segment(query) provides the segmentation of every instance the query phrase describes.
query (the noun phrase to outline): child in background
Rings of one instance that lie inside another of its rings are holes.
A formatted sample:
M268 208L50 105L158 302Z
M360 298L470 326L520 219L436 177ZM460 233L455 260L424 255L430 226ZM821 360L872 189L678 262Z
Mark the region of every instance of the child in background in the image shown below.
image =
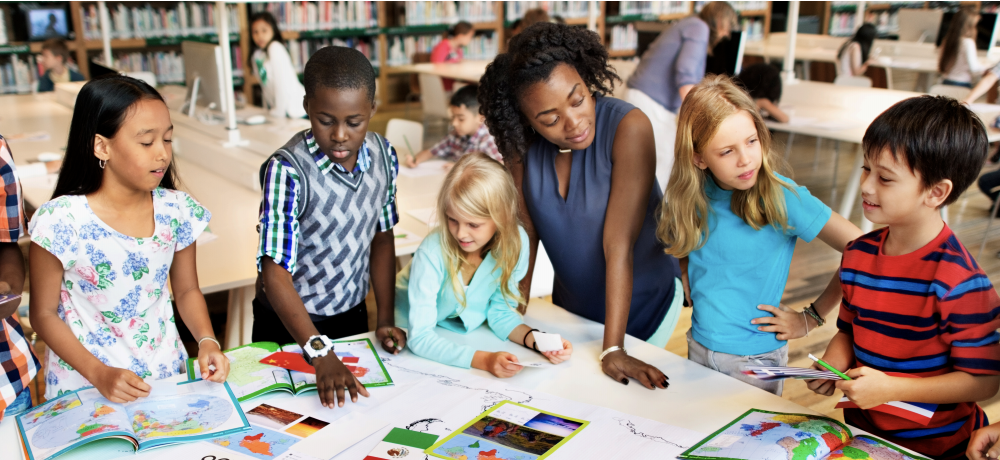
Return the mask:
M938 69L943 77L942 84L972 88L973 77L982 74L985 69L979 63L975 41L979 19L979 15L972 11L963 8L954 15L939 50L939 58Z
M279 28L275 19L271 13L265 11L254 14L250 21L253 46L249 65L260 82L265 106L273 117L303 118L306 114L302 102L305 95L305 90L299 80Z
M40 365L23 331L15 314L20 304L20 298L0 304L0 357L0 367L5 371L0 374L0 421L5 416L18 416L33 406L29 384L38 372ZM17 240L25 232L25 220L21 190L12 155L5 139L0 135L0 199L7 205L1 210L3 218L0 222L0 294L21 295L25 279L25 265Z
M38 60L41 67L46 70L39 78L38 83L38 92L47 92L54 91L54 83L84 81L83 75L68 66L70 59L69 51L65 41L59 38L53 38L43 42L41 55Z
M758 63L743 69L738 78L738 82L742 84L761 112L762 116L769 117L781 123L786 123L791 119L778 106L782 92L782 83L778 69L772 65L765 63Z
M854 380L809 382L810 389L829 396L838 388L861 409L844 409L845 420L850 424L925 455L941 459L964 458L970 434L987 422L984 412L975 402L996 395L1000 381L1000 344L998 338L1000 299L985 273L941 218L940 207L953 203L974 182L984 162L988 146L985 128L976 115L952 98L925 96L902 100L878 116L867 129L863 141L865 156L861 186L864 216L874 223L887 226L852 241L845 251L839 273L843 290L843 302L837 323L839 331L831 341L822 359ZM938 405L929 425L869 409L890 401L905 401Z
M413 156L408 155L404 159L404 164L408 167L412 168L425 161L437 157L453 161L474 152L481 152L502 163L502 156L499 152L493 137L484 123L485 117L479 113L479 103L477 97L478 85L471 84L463 87L454 93L450 100L449 111L451 115L451 124L452 128L447 137L428 150L424 150ZM450 168L453 163L447 163L445 169Z
M870 52L874 40L877 36L877 29L873 24L865 23L855 33L855 35L838 50L838 56L836 68L838 76L863 76L868 69Z
M196 267L196 240L208 224L211 214L187 194L176 190L171 151L172 126L167 106L157 91L140 80L118 75L89 81L77 96L64 162L51 200L40 207L30 223L31 324L48 347L45 397L49 399L93 384L111 402L128 402L147 395L150 388L143 378L164 379L182 372L187 354L178 334L167 284L168 274L178 311L199 345L198 361L203 377L222 383L227 377L229 364L213 332L204 298L199 288Z
M445 38L438 43L433 49L429 60L433 63L457 63L463 61L463 52L462 48L470 44L475 32L473 26L469 22L461 21L450 28L447 32ZM442 80L446 92L452 91L454 86L454 80L446 78Z
M533 329L523 323L515 308L524 301L519 292L519 284L527 272L529 248L527 233L518 223L517 193L513 180L501 164L480 153L473 153L460 158L446 178L439 195L437 207L438 215L447 216L447 228L440 226L421 243L411 263L397 275L396 292L397 323L409 322L409 347L418 356L458 367L481 369L501 378L513 376L523 368L515 355L505 352L488 352L457 344L437 335L436 325L465 335L486 322L501 341L510 340L537 351ZM563 339L563 350L542 352L554 365L567 360L573 352L571 344Z
M794 247L798 238L809 241L816 237L840 252L849 241L861 235L860 230L791 180L774 172L783 165L781 157L772 151L769 131L749 96L724 76L708 76L688 94L679 110L676 156L657 232L668 253L681 259L682 280L694 306L692 329L688 332L689 360L780 395L782 388L781 381L762 381L741 374L745 364L784 366L788 361L787 340L803 336L824 323L823 318L839 304L841 292L836 276L822 295L804 311L797 312L778 306L785 288ZM762 309L774 316L757 318Z
M320 400L325 407L344 406L346 388L353 402L369 393L334 354L332 340L369 331L365 298L371 285L377 305L376 338L386 351L395 353L405 345L405 333L394 326L393 306L395 266L393 226L398 222L395 194L398 161L394 149L383 137L366 129L375 111L375 72L368 58L353 48L332 46L321 48L309 59L305 69L305 106L312 127L295 135L261 166L262 194L257 288L254 302L253 341L296 342L303 348L306 359L315 367Z

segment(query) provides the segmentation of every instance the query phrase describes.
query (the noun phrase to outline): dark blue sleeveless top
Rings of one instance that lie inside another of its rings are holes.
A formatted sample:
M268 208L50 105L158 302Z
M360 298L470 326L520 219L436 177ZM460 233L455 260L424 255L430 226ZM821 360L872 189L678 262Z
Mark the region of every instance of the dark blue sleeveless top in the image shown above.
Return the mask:
M606 266L603 245L604 224L611 188L613 142L618 125L625 115L636 107L619 99L598 96L596 102L595 140L586 150L573 150L569 186L566 201L559 194L555 163L558 147L543 138L531 144L526 155L523 190L528 210L537 233L544 245L555 271L553 302L569 311L604 324L606 309ZM661 188L654 182L650 191L643 225L634 247L632 298L626 332L643 340L648 339L661 324L673 300L675 281L680 272L677 259L664 253L662 244L655 238L657 210L662 198Z

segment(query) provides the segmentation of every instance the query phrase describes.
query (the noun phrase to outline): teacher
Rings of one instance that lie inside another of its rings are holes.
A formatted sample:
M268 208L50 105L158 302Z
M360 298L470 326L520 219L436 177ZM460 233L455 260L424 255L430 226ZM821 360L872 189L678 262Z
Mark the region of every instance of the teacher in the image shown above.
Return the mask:
M676 114L685 96L705 75L707 57L718 43L729 36L737 18L737 14L728 2L710 2L704 6L698 15L690 16L677 22L658 36L644 53L638 66L627 82L626 100L644 112L649 118L654 127L656 151L656 175L661 191L666 189L674 158L674 142L676 134Z
M529 270L521 285L521 293L528 293L539 239L543 242L555 268L554 303L580 316L605 324L602 363L604 373L626 385L632 377L648 388L667 388L667 377L656 368L628 355L623 345L625 332L663 348L673 331L683 302L677 259L665 254L655 236L657 208L663 192L654 185L655 148L652 124L642 112L626 102L609 97L615 79L621 81L608 64L608 55L595 32L559 24L537 23L512 39L507 53L499 55L487 68L479 90L480 109L518 188L522 222L530 240Z

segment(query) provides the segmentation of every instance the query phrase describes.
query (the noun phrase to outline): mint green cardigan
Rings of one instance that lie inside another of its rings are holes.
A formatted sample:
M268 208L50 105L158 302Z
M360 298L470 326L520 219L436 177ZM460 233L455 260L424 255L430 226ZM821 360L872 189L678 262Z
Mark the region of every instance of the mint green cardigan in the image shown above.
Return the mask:
M463 311L448 279L441 248L442 232L447 230L439 229L426 237L418 248L411 262L397 275L395 303L396 326L409 328L407 346L418 356L458 367L470 368L476 348L455 343L440 336L436 330L436 326L464 334L474 330L486 322L501 341L506 340L511 331L524 322L516 311L517 300L503 297L499 283L500 272L492 255L488 254L474 274L466 292L466 307ZM518 292L520 282L528 271L529 243L525 230L519 227L522 245L518 262L509 281L509 287L512 292ZM458 317L451 317L460 310Z

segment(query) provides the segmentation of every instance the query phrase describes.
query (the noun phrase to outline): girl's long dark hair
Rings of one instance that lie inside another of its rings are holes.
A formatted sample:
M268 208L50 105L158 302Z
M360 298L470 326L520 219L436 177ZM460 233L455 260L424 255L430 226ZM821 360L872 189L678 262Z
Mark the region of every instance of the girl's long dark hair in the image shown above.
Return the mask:
M110 139L116 135L139 101L149 99L163 101L161 95L152 87L141 80L122 75L109 75L91 81L84 85L77 97L71 123L65 156L52 199L67 195L85 195L97 191L102 183L103 171L94 152L95 138L98 134ZM159 186L169 189L175 189L173 161L168 165Z
M273 33L271 41L267 43L263 49L266 54L267 52L267 48L271 43L276 41L278 42L287 49L287 45L283 38L275 17L269 11L261 11L251 16L249 23L251 30L254 23L258 21L265 21L272 29ZM254 51L258 48L255 42L251 39L250 43L251 47L247 57L247 62L248 68L253 69L253 57Z
M964 38L971 34L975 38L975 32L978 22L979 15L973 11L962 8L953 17L944 38L941 43L938 67L939 72L946 75L951 69L955 63L961 50L961 43Z
M858 29L853 37L842 45L837 54L838 60L852 43L855 42L859 43L861 50L861 60L863 65L867 61L874 40L877 36L877 29L872 23L865 23Z

